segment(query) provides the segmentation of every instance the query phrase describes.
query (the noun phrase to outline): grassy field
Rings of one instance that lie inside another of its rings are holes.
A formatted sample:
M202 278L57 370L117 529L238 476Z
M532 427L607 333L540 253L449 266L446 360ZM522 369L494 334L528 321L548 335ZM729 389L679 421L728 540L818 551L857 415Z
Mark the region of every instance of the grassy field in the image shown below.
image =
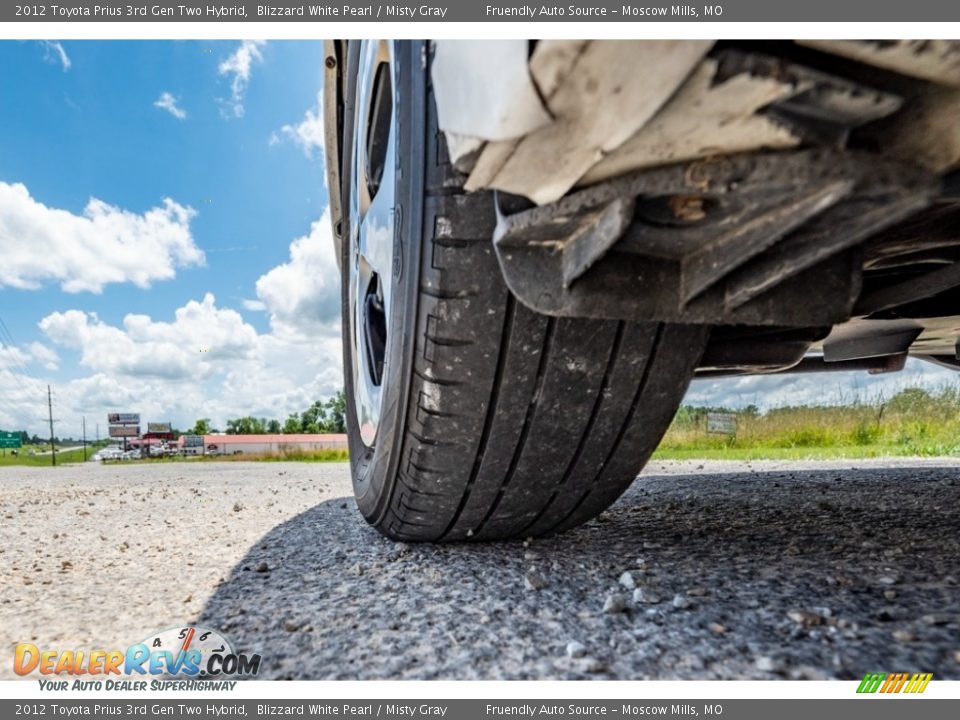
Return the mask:
M709 434L706 430L706 408L682 407L655 454L657 459L734 459L867 458L889 456L945 456L960 455L960 385L951 385L932 391L909 387L888 399L879 397L868 400L855 399L844 405L787 407L771 409L761 413L754 408L736 411L712 407L709 411L736 412L737 432L732 435Z
M335 449L309 451L295 450L282 452L264 453L244 453L233 455L177 456L144 459L118 462L129 463L210 462L284 462L288 461L299 462L345 462L350 459L347 450Z
M51 454L42 455L38 454L32 456L28 454L28 448L19 449L17 456L12 455L10 450L6 450L6 454L0 454L0 466L51 466ZM83 449L57 452L57 464L83 462ZM87 452L88 458L96 451L88 447ZM49 447L43 449L48 451Z

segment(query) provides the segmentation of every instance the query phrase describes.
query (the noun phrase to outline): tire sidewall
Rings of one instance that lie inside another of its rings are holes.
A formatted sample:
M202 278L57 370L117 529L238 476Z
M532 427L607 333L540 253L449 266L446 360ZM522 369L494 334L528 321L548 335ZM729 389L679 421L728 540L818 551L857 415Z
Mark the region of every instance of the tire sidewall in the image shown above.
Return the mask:
M424 189L426 72L422 58L426 57L425 43L414 41L393 41L392 48L394 63L394 89L396 186L395 190L393 268L394 298L389 319L379 425L373 448L367 447L360 438L353 383L354 343L351 331L349 272L352 261L350 215L355 99L360 56L360 42L351 42L348 48L345 96L344 135L342 144L341 195L345 207L341 264L343 360L348 443L354 492L359 510L371 524L377 524L388 508L403 449L403 438L412 374L417 321L417 304L421 248Z

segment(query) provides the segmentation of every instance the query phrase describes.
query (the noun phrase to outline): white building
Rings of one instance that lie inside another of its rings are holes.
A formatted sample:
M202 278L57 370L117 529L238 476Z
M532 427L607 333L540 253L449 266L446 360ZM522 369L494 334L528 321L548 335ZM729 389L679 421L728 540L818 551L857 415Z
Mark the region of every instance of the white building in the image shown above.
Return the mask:
M229 455L244 453L264 454L276 454L281 455L285 453L334 449L347 450L347 436L343 434L281 434L239 435L218 434L204 436L204 454Z

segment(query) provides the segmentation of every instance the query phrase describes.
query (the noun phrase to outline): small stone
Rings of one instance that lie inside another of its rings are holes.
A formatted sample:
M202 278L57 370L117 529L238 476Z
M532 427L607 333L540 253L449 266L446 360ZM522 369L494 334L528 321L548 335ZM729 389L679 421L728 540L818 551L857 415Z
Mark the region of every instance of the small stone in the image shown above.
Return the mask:
M954 661L958 664L960 664L960 650L958 650L954 652Z
M61 570L66 571L73 568L72 562L68 560L65 560L61 562Z
M652 604L650 605L661 603L661 598L653 592L638 588L633 591L633 599L635 603Z
M702 587L695 587L687 590L686 593L688 596L697 597L706 597L709 593L709 589Z
M830 676L822 670L808 665L802 665L798 667L790 668L788 677L792 680L817 680L822 681L830 679Z
M581 643L576 641L572 641L566 645L566 655L571 658L580 658L586 656L587 648Z
M766 656L756 657L755 666L759 671L772 673L777 672L782 669L782 665L772 657Z
M821 624L823 619L821 616L815 613L797 609L788 611L787 617L794 622L805 627L817 626Z
M585 658L582 663L582 668L584 672L592 674L604 672L608 669L605 663L595 658Z
M915 641L918 637L912 632L905 629L898 629L891 634L896 642L907 643Z
M722 636L727 632L727 628L723 624L716 622L712 622L707 626L714 634Z
M296 632L300 627L298 623L292 620L288 619L283 622L283 628L288 632Z
M686 596L682 594L676 594L672 601L672 606L676 609L687 609L691 608L692 604L690 600Z
M631 572L626 571L621 574L619 579L619 583L623 588L628 589L632 589L636 588L636 582Z
M878 578L878 582L882 585L886 585L888 586L897 584L899 581L899 579L893 576L882 576Z
M524 585L527 590L538 591L548 586L547 580L532 572L527 572L524 577Z
M264 561L260 561L255 568L255 571L259 573L266 573L270 571L269 565Z
M895 590L889 589L885 590L883 594L885 599L889 600L893 600L897 597L897 593Z
M924 615L920 618L925 625L938 626L945 625L951 622L952 618L950 615L943 613L936 613Z
M241 503L237 502L233 504L233 512L237 513L241 512L244 508L244 507Z
M603 607L603 612L606 613L612 614L624 612L627 610L627 603L624 595L617 593L612 593L606 597Z

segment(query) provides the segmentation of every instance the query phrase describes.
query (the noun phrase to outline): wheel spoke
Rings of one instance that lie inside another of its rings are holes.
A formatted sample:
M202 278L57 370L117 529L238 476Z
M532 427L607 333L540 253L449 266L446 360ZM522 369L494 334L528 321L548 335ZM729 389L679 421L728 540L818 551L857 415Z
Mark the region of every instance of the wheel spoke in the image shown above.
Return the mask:
M393 228L394 211L393 174L392 169L384 172L381 188L370 205L363 219L359 230L358 247L360 256L364 258L372 270L379 275L386 291L393 273Z

